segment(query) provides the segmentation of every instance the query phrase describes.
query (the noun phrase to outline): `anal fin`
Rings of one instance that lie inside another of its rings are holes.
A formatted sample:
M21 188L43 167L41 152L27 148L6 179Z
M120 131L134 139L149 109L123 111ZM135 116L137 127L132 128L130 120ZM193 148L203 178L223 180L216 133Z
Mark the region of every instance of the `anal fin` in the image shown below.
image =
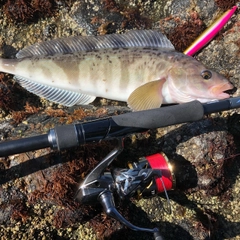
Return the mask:
M158 108L161 106L163 98L162 95L162 87L165 81L165 79L161 79L161 80L152 81L145 84L139 87L132 92L129 97L127 101L128 104L130 108L131 108L135 111L145 110L149 109Z
M70 107L77 104L81 104L86 105L94 101L96 97L94 96L89 95L72 91L62 89L45 85L33 82L25 78L19 76L15 76L15 78L19 83L19 84L30 92L31 92L39 96L47 99L54 102Z

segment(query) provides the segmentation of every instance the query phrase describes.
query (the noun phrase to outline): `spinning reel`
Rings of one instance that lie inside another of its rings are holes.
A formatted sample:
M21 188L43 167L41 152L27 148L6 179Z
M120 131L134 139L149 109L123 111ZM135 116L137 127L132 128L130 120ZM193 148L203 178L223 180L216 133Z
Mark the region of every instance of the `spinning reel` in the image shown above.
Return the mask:
M8 156L18 153L26 152L49 147L60 150L78 146L90 142L97 142L102 140L119 139L118 146L107 155L90 173L81 184L76 194L75 199L83 203L93 203L97 202L101 203L107 215L111 216L135 231L144 231L153 233L155 240L161 240L162 238L157 228L152 229L137 227L126 220L117 210L115 206L113 192L121 198L128 198L134 196L140 197L151 196L158 193L164 192L169 203L167 191L174 187L174 176L168 163L167 158L164 154L156 154L141 158L139 162L129 164L128 168L124 169L115 169L109 172L105 171L110 164L123 150L122 137L134 133L147 131L147 130L176 124L201 120L206 114L237 108L240 108L240 97L232 98L210 102L203 104L198 101L194 101L162 108L128 113L92 121L75 124L58 126L52 129L46 134L15 140L3 142L0 143L0 157Z
M165 154L156 154L142 158L137 162L129 164L129 168L124 169L118 168L107 173L106 169L115 158L120 154L123 149L122 139L119 139L118 147L113 150L93 169L81 184L74 198L82 203L95 203L98 201L102 206L107 215L112 217L119 221L131 229L137 231L144 231L154 233L154 238L160 240L162 238L159 232L158 228L151 229L138 227L127 221L117 210L115 206L113 194L114 193L122 199L129 198L133 196L138 198L145 197L149 197L157 194L163 192L165 193L169 206L170 206L169 199L167 193L167 191L172 189L175 184L175 179Z

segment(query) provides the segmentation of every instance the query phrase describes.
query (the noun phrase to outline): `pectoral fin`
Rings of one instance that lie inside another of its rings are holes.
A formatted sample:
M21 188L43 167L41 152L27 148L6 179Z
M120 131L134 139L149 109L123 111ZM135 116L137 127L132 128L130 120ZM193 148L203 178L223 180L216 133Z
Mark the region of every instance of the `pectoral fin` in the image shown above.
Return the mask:
M160 79L162 80L152 81L147 83L139 87L132 92L127 101L128 104L130 108L131 108L135 111L145 110L149 109L158 108L161 106L162 102L162 87L165 81L165 79Z

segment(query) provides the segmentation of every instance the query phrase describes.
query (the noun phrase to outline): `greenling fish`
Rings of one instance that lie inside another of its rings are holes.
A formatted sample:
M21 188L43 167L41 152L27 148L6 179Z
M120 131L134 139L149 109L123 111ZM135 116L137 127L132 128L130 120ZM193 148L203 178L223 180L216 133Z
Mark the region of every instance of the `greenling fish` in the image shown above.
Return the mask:
M97 97L102 97L122 101L126 101L133 110L141 110L157 108L162 104L175 103L181 103L196 100L204 102L216 99L228 98L230 95L224 92L233 88L232 84L221 75L209 69L193 58L175 51L173 46L169 40L160 32L149 30L136 30L121 34L114 34L102 36L93 36L87 37L79 36L53 40L35 44L20 51L17 55L17 59L0 59L0 71L15 75L16 80L25 88L31 92L52 101L68 106L72 106L76 104L89 104Z

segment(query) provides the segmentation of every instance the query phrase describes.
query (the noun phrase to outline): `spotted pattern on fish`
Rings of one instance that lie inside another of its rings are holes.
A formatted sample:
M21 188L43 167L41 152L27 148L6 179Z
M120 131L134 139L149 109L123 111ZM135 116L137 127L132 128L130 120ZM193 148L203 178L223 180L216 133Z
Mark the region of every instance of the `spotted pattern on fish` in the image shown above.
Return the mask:
M229 97L224 91L234 88L229 81L219 74L207 68L195 59L175 51L173 46L165 36L158 32L150 30L141 30L137 31L131 31L125 34L115 34L103 36L91 37L75 37L63 39L58 39L33 45L20 51L17 55L18 59L0 59L0 71L14 74L18 82L28 90L40 96L67 106L71 106L75 104L87 104L93 101L97 97L103 97L116 100L127 101L129 106L134 110L140 110L159 107L164 103L179 103L197 99L202 102ZM202 74L205 71L209 71L211 78L205 79Z

